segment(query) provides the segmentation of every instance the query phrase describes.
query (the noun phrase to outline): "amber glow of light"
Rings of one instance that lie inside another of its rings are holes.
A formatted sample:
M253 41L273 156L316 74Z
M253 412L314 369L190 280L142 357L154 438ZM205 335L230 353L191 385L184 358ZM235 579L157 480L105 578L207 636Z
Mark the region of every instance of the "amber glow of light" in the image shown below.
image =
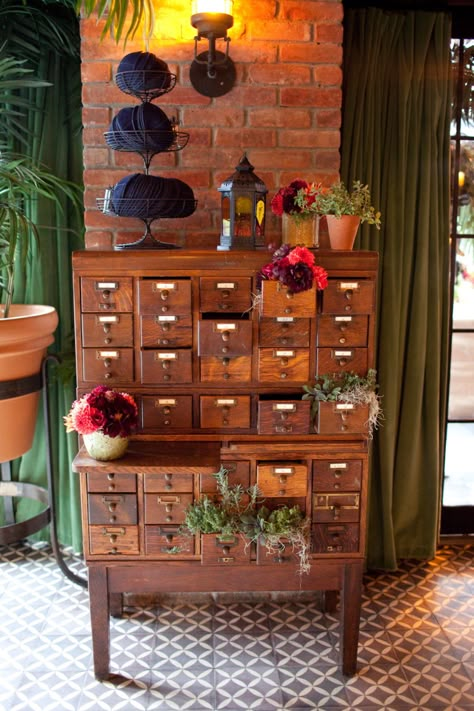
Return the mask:
M193 0L192 5L192 15L203 13L222 13L232 15L233 7L233 0Z
M459 171L458 174L458 185L459 187L463 187L465 182L465 174L463 171Z

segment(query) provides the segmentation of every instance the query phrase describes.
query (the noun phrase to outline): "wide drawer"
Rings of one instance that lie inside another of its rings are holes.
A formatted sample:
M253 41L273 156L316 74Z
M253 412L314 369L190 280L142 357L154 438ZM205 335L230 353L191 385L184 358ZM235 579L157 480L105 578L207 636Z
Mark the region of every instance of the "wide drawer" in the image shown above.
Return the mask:
M193 497L192 493L168 493L152 494L150 493L145 495L145 524L184 524L186 508L192 503Z
M124 555L135 555L139 554L138 526L94 525L89 527L89 546L91 554Z
M324 553L353 553L358 552L359 546L359 525L355 523L347 523L345 524L317 524L312 526L312 552L317 554Z
M306 465L292 462L280 462L276 463L259 463L257 466L257 484L264 496L273 497L294 497L305 496L308 484L308 474Z
M359 519L360 493L335 493L329 492L327 493L317 493L313 494L313 522L357 522Z
M132 473L110 473L106 474L92 471L87 473L87 488L88 492L97 492L101 493L110 492L137 492L137 485L136 474Z
M163 315L168 314L191 314L191 283L190 279L182 279L155 278L151 279L140 279L138 288L139 296L139 314Z
M134 367L133 369L134 358L133 349L129 348L105 348L84 348L82 352L83 364L83 377L85 381L94 382L95 384L106 383L111 386L116 382L132 382L134 379Z
M192 355L191 350L162 350L141 351L141 382L149 384L165 384L192 383Z
M170 348L192 347L192 318L190 314L184 315L166 315L145 315L140 317L140 336L141 348L155 348L157 347Z
M133 310L133 302L132 279L128 277L124 277L119 279L105 277L101 278L81 277L81 308L83 312L129 312Z
M301 318L310 318L316 316L316 289L314 288L298 293L291 293L288 288L277 281L262 281L260 304L260 317L267 317L290 316Z
M224 382L237 387L241 383L251 381L251 367L252 363L251 356L227 356L223 357L211 356L200 356L200 381L205 383Z
M313 491L357 491L361 489L362 471L362 460L329 460L327 461L313 461Z
M310 430L310 402L299 400L284 400L280 401L276 400L260 400L258 404L258 430L259 434L307 434Z
M110 524L133 525L137 524L137 498L135 494L123 493L106 493L102 494L88 494L88 520L90 524Z
M193 492L193 486L194 478L192 473L175 473L169 472L167 473L147 473L144 477L144 489L146 493L164 493Z
M221 536L217 534L203 534L201 537L201 552L203 565L219 565L226 566L236 564L246 564L250 562L251 545L242 537L237 535L233 536Z
M142 396L141 401L142 431L158 429L166 430L179 429L192 429L192 396L185 395L183 396Z
M198 352L200 356L209 355L221 356L222 357L227 356L250 355L252 351L252 323L247 320L200 320L198 326Z
M368 430L369 409L368 405L355 405L351 403L337 402L319 402L315 426L316 431L320 434L339 434L343 433L356 434L367 434Z
M215 428L220 429L243 428L248 429L251 421L250 414L250 396L228 396L224 397L212 396L200 396L200 422L201 428Z
M259 325L259 345L262 347L309 347L310 339L310 319L296 318L289 316L282 316L271 318L261 318Z
M318 319L318 346L323 347L339 346L356 347L366 347L368 342L368 316L362 315L337 315L321 314Z
M98 314L86 313L81 316L82 342L84 347L97 347L101 348L108 347L114 348L119 347L133 347L133 325L132 314L128 313L120 314Z
M226 461L222 461L222 466L226 469L229 485L234 486L239 485L246 489L249 487L250 481L250 461ZM203 473L200 476L200 491L204 493L213 493L217 492L217 483L216 478L213 474Z
M309 349L271 348L260 348L258 355L258 378L260 382L266 382L270 383L281 382L307 382L310 378L310 354Z
M351 348L345 345L344 347L328 348L317 348L317 373L320 374L348 372L353 372L362 375L366 375L368 368L368 353L366 348Z
M225 278L217 277L200 277L200 312L231 313L243 313L249 309L252 304L251 289L251 281L250 277Z
M194 554L195 540L194 536L190 536L181 534L179 526L154 525L145 525L145 553L148 555L163 555L172 558L176 556Z
M323 291L322 302L322 313L328 314L370 314L374 312L374 304L375 300L374 289L374 282L370 280L359 280L347 279L341 280L329 279L327 288Z

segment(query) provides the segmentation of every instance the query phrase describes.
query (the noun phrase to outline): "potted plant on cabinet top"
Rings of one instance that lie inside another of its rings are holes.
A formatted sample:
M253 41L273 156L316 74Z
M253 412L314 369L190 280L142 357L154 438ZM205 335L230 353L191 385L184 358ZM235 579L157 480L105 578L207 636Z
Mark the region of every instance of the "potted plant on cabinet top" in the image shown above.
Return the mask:
M80 189L51 173L25 156L11 152L9 127L13 119L17 121L25 104L21 97L16 97L11 89L46 86L46 82L24 77L30 72L23 67L23 62L4 54L0 51L0 342L0 418L2 422L2 439L0 445L0 461L5 462L20 456L31 448L34 433L41 380L41 364L47 348L52 342L58 319L55 309L50 306L12 304L15 269L24 270L33 245L39 238L38 227L28 215L27 204L30 199L49 199L61 208L60 198L64 196L76 205L80 204Z
M336 183L318 193L316 208L320 214L326 216L330 244L332 249L352 249L359 225L364 222L374 225L379 229L381 225L381 213L372 206L370 191L368 186L357 180L353 182L352 190L348 189L342 181Z

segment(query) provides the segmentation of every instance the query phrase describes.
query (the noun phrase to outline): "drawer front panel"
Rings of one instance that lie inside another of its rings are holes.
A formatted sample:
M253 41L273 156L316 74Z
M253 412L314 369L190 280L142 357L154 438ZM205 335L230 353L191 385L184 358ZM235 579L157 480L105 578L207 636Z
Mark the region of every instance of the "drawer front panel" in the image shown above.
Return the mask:
M339 280L329 279L327 288L324 290L322 298L322 313L328 314L370 314L374 312L374 304L375 300L374 289L374 282L367 280Z
M140 326L141 348L154 348L158 347L169 348L180 348L192 346L192 318L190 314L186 315L145 315L140 317Z
M289 292L287 288L276 281L263 281L262 285L260 305L260 315L263 317L273 317L292 316L296 318L313 318L316 314L316 291L314 288L294 294Z
M342 493L338 494L332 493L317 493L313 495L313 522L357 522L359 519L359 513L360 497L359 493Z
M250 462L246 461L222 461L222 465L227 471L228 482L232 486L240 485L245 489L249 487L250 483ZM213 493L217 492L217 485L216 478L212 474L202 473L200 476L200 491L204 493Z
M82 350L84 380L96 383L105 383L108 385L112 385L117 382L133 382L134 378L133 357L133 350L125 348L115 349L105 347L102 349L86 348Z
M354 553L358 552L359 544L359 526L356 524L317 524L312 527L312 552L317 554L322 553Z
M274 548L266 547L264 543L259 543L257 546L257 564L260 565L299 564L299 558L292 545L290 542L286 542L282 539L282 548Z
M200 312L231 313L243 313L249 309L252 304L251 289L251 280L249 277L227 278L201 277L200 282Z
M84 347L112 348L121 347L133 347L133 327L132 314L83 314L81 317L82 341Z
M226 357L206 356L201 356L200 361L200 378L201 382L224 382L237 386L243 382L249 382L251 379L251 356Z
M283 401L259 401L258 406L258 432L261 434L305 434L309 433L310 427L310 402L298 400L290 401L285 400Z
M148 493L159 493L192 492L194 479L192 473L174 473L170 472L165 474L157 473L146 473L144 479L144 490Z
M318 320L318 345L321 347L341 346L354 347L366 347L368 342L368 316L325 315L321 314Z
M91 554L130 555L139 555L138 526L129 526L103 525L101 526L89 526L89 545Z
M192 502L193 498L193 494L180 493L176 494L163 493L159 494L145 494L145 524L180 524L184 523L185 517L185 510Z
M368 368L368 356L367 349L363 348L356 348L343 347L339 348L317 348L317 373L322 374L331 373L354 372L360 375L366 375Z
M251 546L240 536L223 537L215 534L202 534L201 541L202 565L220 565L225 566L237 564L246 564L250 562L250 556Z
M306 319L289 317L277 317L273 318L261 318L259 326L259 344L263 347L309 347L310 341L310 320Z
M171 559L183 555L190 555L194 554L195 542L194 536L179 535L179 526L146 525L145 528L145 551L147 555L160 555L169 556Z
M137 491L137 485L136 474L132 473L113 473L105 474L98 472L87 472L87 488L88 492L106 493L107 492L130 492L132 493Z
M320 491L324 492L337 490L344 491L357 491L361 489L362 471L362 461L358 460L348 461L339 460L335 461L313 461L313 491L317 492Z
M90 524L107 524L136 525L138 521L137 516L137 498L135 494L120 494L113 493L109 494L88 494L88 520Z
M287 463L284 462L280 463L261 463L257 465L257 484L264 496L273 497L297 497L306 495L308 480L307 466L303 464Z
M104 277L104 279L99 278L81 277L81 307L83 312L130 312L133 310L132 284L132 279L127 277L117 279Z
M329 434L352 433L366 434L369 414L369 410L367 405L356 405L336 402L320 402L318 406L318 412L315 425L316 431L320 434Z
M200 396L200 422L201 428L215 428L219 429L234 428L250 428L250 396L232 396L226 397Z
M192 428L192 395L187 396L142 396L141 401L142 431L157 429L164 430Z
M172 279L164 278L162 279L143 279L139 281L139 314L161 315L170 314L191 314L191 281L188 279Z
M309 379L309 368L310 358L308 349L290 349L284 348L280 349L262 348L259 351L258 374L259 381L271 383L280 382L307 382Z
M141 382L149 384L167 384L192 383L192 354L190 350L175 350L171 351L141 351Z
M251 355L252 349L252 323L249 321L243 321L208 320L204 321L200 321L198 327L198 351L199 355L231 356L246 355Z

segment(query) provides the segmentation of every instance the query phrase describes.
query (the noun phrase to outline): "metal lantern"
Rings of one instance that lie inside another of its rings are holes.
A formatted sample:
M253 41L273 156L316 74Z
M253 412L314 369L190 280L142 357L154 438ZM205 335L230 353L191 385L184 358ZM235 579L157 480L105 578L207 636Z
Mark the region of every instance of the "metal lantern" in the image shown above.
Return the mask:
M264 246L265 209L267 190L263 181L254 174L252 165L244 154L236 168L236 172L220 185L222 222L219 250L240 249L253 249Z

